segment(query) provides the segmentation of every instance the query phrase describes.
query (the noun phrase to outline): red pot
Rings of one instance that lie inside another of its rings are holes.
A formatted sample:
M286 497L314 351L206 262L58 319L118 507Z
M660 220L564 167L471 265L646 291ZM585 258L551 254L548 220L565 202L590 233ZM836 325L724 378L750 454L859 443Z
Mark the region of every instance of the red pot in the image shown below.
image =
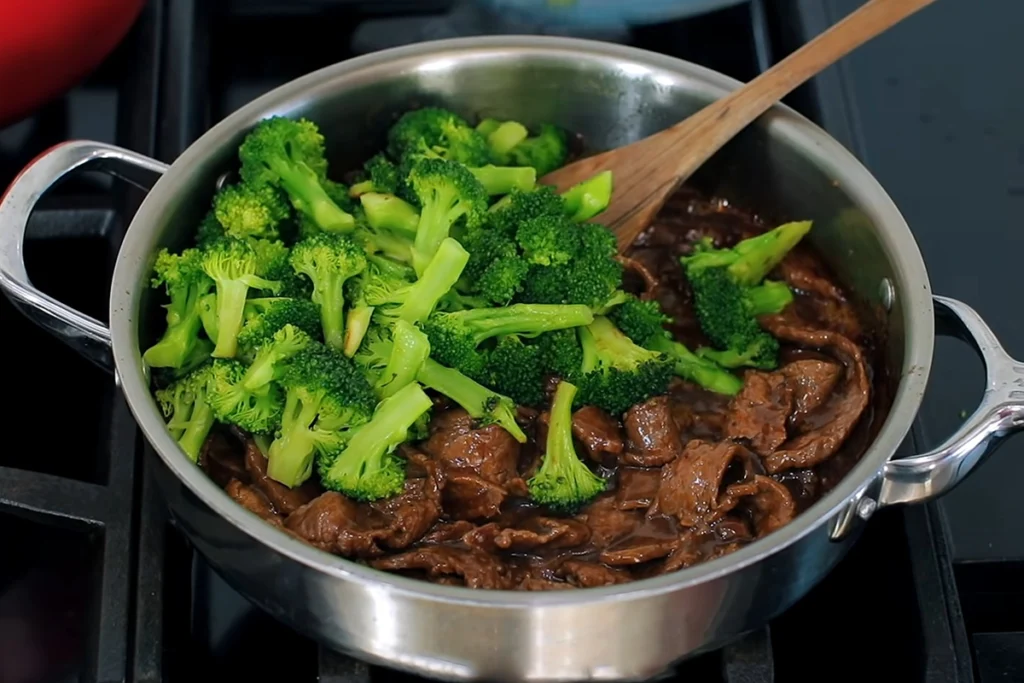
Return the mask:
M0 0L0 126L10 124L76 84L97 67L124 37L141 10L144 0Z

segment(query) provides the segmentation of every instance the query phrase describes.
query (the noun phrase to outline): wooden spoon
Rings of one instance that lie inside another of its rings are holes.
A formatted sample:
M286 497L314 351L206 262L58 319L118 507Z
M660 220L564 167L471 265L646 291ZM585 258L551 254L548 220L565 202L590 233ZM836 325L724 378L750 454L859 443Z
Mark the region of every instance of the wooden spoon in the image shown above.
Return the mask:
M797 87L856 48L935 0L869 0L860 8L747 84L670 128L628 145L580 160L545 176L539 181L563 191L603 170L612 170L615 188L610 206L597 219L616 233L620 251L625 251L653 219L668 197L711 156L748 125Z

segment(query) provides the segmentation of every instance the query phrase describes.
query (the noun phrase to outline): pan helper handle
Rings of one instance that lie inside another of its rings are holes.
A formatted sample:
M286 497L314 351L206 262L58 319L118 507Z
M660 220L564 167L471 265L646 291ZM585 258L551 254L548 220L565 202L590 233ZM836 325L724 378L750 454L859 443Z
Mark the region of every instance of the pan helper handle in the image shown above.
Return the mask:
M1003 349L992 331L976 312L964 303L943 297L935 297L937 322L941 333L950 334L970 343L984 361L987 377L986 389L980 405L951 438L929 453L888 462L884 468L878 502L879 506L926 501L945 494L959 483L986 457L996 450L1006 437L1024 428L1024 364L1011 358Z
M70 141L54 146L32 161L10 185L0 200L0 287L13 305L30 319L62 340L86 358L109 372L114 372L109 328L104 324L58 301L33 286L25 268L23 248L27 224L35 205L48 190L68 175L81 170L101 170L148 191L166 171L168 166L151 158L120 147L92 141Z

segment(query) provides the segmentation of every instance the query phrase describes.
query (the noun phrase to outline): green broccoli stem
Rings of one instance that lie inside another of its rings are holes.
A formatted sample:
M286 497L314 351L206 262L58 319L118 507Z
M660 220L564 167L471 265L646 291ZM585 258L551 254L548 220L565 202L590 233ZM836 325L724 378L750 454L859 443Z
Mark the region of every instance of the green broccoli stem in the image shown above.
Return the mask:
M584 305L540 304L516 304L498 308L474 309L456 313L469 328L475 344L478 345L489 338L514 334L522 336L530 336L557 330L590 325L595 319L590 308Z
M670 357L674 363L674 371L677 376L695 383L713 392L726 395L735 395L743 388L742 380L711 361L695 354L682 344L665 337L656 337L649 345L650 349L664 354Z
M425 202L422 208L412 253L412 264L417 275L420 276L436 253L442 241L449 236L449 232L454 221L452 211L458 200L456 189L438 190L430 200Z
M339 276L332 274L327 277L325 282L319 283L314 298L320 306L321 320L325 344L340 351L344 351L345 341L345 304L343 292L344 279Z
M245 281L239 280L216 280L217 334L216 344L212 356L218 358L233 358L237 352L237 338L242 326L247 294L249 287Z
M610 203L613 190L613 176L611 171L604 171L575 185L567 190L561 195L564 201L566 214L573 222L582 222L590 219L604 211Z
M521 123L514 121L498 122L492 120L486 123L482 121L477 130L486 137L488 145L494 154L500 156L507 154L510 150L529 136L529 131Z
M408 321L400 320L395 323L392 332L392 350L387 364L375 383L375 387L382 398L388 398L415 380L418 373L430 353L430 344L425 334Z
M302 483L311 473L312 460L315 450L315 438L310 430L310 426L318 414L319 403L301 400L295 390L287 393L280 433L269 448L267 473L269 477L286 486L293 487Z
M575 451L572 430L572 407L578 388L563 380L558 386L551 406L545 454L537 473L527 482L532 499L559 512L571 513L604 490L607 482L592 472L579 458Z
M746 290L745 294L751 314L755 316L775 314L780 312L788 306L794 299L793 293L786 283L775 281L766 281L760 285Z
M337 206L329 196L321 184L315 172L303 163L274 158L268 165L278 176L282 185L291 198L296 208L307 216L322 230L327 232L346 233L354 229L356 223L354 217Z
M512 190L529 191L535 187L537 178L535 169L531 167L501 167L492 165L469 169L486 190L489 195L508 195Z
M359 196L360 202L364 210L368 224L376 230L391 230L407 234L411 236L415 235L419 224L420 216L415 207L397 196L370 191Z
M368 179L351 185L349 189L349 195L354 198L361 198L361 196L367 193L371 193L376 191L375 185L372 180Z
M432 408L432 402L419 384L414 382L406 385L389 398L379 404L370 422L357 429L343 452L335 459L325 478L329 481L338 485L344 493L354 498L366 501L389 497L402 491L403 479L388 472L389 468L398 466L393 462L392 450L406 440L409 431L421 416Z
M489 418L507 431L520 443L527 443L527 437L516 421L513 406L511 400L492 391L458 371L444 366L429 358L423 364L416 376L419 382L458 403L473 419Z
M582 368L584 373L591 372L597 367L602 356L613 359L637 362L644 360L643 356L648 355L627 336L622 332L607 318L603 316L596 316L591 324L579 331L580 339L583 352L583 361Z
M207 402L205 392L197 392L195 403L186 428L178 440L178 444L188 456L192 462L197 462L199 454L206 439L215 422L214 412Z
M205 295L200 300L198 305L201 322L203 329L207 336L212 342L216 343L218 336L217 303L217 294L214 292Z
M764 234L741 241L731 250L739 257L727 267L730 273L741 285L752 286L761 282L783 259L810 230L812 225L812 221L801 221L784 224Z
M178 313L169 311L167 317L167 328L159 341L143 353L143 360L148 366L156 368L181 368L186 362L199 339L198 334L201 324L198 306L194 306L192 310L182 316Z
M446 237L418 280L410 286L403 302L397 312L397 317L401 320L417 324L424 322L434 310L438 303L452 288L461 276L468 262L470 255L457 240Z
M345 338L342 350L343 354L350 358L356 354L370 326L375 307L359 304L349 309L346 318L344 337Z

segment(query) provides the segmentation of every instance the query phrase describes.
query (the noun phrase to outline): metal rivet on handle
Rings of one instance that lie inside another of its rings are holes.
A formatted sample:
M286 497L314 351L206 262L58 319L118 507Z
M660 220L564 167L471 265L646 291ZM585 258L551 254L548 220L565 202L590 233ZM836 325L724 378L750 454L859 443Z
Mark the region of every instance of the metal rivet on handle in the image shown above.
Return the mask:
M879 298L882 305L886 311L890 311L895 301L895 291L891 281L887 278L883 278L880 283L879 288Z
M856 510L857 515L863 520L868 520L877 508L877 504L876 501L870 498L863 498L858 502Z

